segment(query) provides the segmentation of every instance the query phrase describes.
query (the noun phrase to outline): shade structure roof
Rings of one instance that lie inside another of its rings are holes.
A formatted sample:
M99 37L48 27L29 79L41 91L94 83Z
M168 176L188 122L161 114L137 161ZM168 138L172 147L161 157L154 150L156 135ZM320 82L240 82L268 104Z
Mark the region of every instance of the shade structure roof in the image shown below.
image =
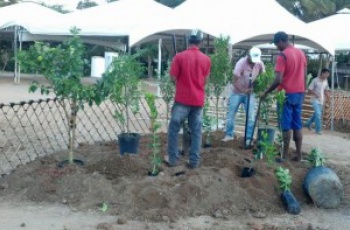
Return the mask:
M260 44L272 41L273 34L279 31L284 31L301 44L324 51L329 52L333 52L333 47L327 43L323 43L323 40L318 37L314 36L312 32L308 30L306 23L305 23L290 13L274 0L247 0L241 1L219 0L188 0L174 9L177 13L176 17L186 18L186 21L191 21L192 25L203 30L208 33L216 37L221 35L226 36L230 36L231 43L236 46L248 46Z
M103 44L103 40L112 44L116 37L128 37L128 45L132 46L172 34L181 35L186 35L189 29L198 28L213 37L217 37L221 35L230 36L231 43L237 47L249 47L254 45L263 44L271 41L274 33L284 31L289 34L291 39L298 44L305 45L315 49L333 54L335 49L335 40L343 36L345 44L337 42L347 48L347 35L333 35L329 39L319 35L324 29L308 25L292 15L274 0L246 0L242 1L222 0L187 0L182 4L174 9L165 6L153 0L120 0L117 1L63 15L48 8L32 3L22 3L0 8L0 29L15 25L19 25L27 30L27 37L35 37L40 40L39 35L52 36L70 35L70 28L75 26L81 29L80 34L95 41L104 38L98 43ZM342 29L343 34L347 30Z
M333 15L319 20L308 23L308 28L312 31L314 31L315 35L324 39L326 44L327 42L331 46L333 46L335 50L350 50L350 30L346 27L350 25L350 13L348 9L344 9Z
M2 29L13 26L20 26L24 28L28 31L33 34L69 34L70 27L68 23L64 23L63 15L60 13L47 7L35 3L27 2L16 4L0 8L0 29Z

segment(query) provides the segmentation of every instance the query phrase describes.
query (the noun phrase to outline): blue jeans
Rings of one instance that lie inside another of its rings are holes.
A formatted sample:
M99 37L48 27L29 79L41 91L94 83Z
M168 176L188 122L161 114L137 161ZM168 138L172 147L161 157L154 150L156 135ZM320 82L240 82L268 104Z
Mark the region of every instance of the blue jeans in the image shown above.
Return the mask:
M248 112L248 107L247 109L248 99L248 95L231 93L228 103L228 108L226 120L226 136L228 136L233 137L234 133L235 125L235 117L240 105L243 104L245 109L246 115ZM246 131L247 135L247 139L252 139L253 135L253 129L255 118L255 99L254 94L250 94L249 110L248 119L247 129Z
M322 115L323 105L318 103L317 102L316 100L312 100L312 106L314 110L314 112L313 114L306 123L307 126L311 126L311 125L314 121L315 125L315 129L316 133L318 133L322 132Z
M178 141L179 133L182 124L187 117L188 119L189 127L191 131L191 141L189 153L189 165L196 167L199 165L201 159L200 154L202 139L202 112L203 108L198 106L189 106L185 105L175 102L173 106L172 111L171 117L168 130L168 148L167 150L169 158L169 163L174 166L179 159Z

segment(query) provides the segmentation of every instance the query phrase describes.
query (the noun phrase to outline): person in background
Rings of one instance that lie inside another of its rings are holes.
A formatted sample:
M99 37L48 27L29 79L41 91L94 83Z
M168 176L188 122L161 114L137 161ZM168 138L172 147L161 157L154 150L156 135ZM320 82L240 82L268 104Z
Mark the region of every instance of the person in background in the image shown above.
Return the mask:
M261 100L264 100L268 94L277 88L285 90L286 94L286 99L283 105L281 120L283 142L284 144L284 156L289 156L289 149L290 141L293 131L293 137L296 147L296 155L290 158L297 161L301 160L302 152L301 153L302 141L302 126L303 128L302 119L302 105L304 100L304 96L306 88L306 76L307 64L306 57L302 50L296 48L288 42L288 35L284 32L278 32L274 35L273 42L280 52L280 53L277 57L275 67L275 77L274 81L266 91L261 96Z
M188 119L188 124L191 131L188 167L193 169L198 167L201 159L200 155L202 140L202 116L205 99L205 88L206 82L210 73L211 66L211 62L210 58L199 50L200 43L202 42L203 34L200 30L191 30L189 37L189 45L188 49L175 55L170 68L170 74L176 86L175 99L174 104L172 108L171 117L168 130L168 138L167 155L164 160L169 167L174 167L178 165L179 158L178 141L179 132L182 124L187 117Z
M235 118L240 105L243 104L245 109L246 114L248 114L248 119L247 130L245 130L247 133L247 139L245 145L249 146L252 140L251 139L253 136L253 129L255 118L255 96L253 92L253 82L257 79L258 75L265 71L265 67L263 62L261 60L261 50L254 47L250 49L250 50L248 55L240 59L236 64L233 72L233 76L232 89L229 97L228 104L228 110L226 118L226 127L225 136L221 141L228 141L234 139L235 122ZM248 99L249 101L249 109L248 106Z
M323 107L325 100L326 97L329 102L330 97L328 81L327 80L330 75L330 70L326 68L322 69L320 75L312 80L308 88L308 92L311 96L310 100L313 108L314 109L314 113L313 114L305 124L306 127L310 130L312 130L311 126L313 122L314 124L315 122L315 130L317 134L322 134L322 113Z

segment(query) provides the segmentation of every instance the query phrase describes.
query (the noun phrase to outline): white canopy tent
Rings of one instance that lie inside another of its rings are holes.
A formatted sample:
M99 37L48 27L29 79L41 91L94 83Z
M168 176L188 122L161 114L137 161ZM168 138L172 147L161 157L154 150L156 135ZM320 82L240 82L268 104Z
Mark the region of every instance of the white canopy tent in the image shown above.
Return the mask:
M186 21L191 21L193 25L216 37L220 35L229 36L234 47L250 47L254 45L271 42L274 33L280 31L284 31L291 36L292 39L299 44L305 45L319 50L332 53L333 47L326 43L320 38L316 37L307 29L306 24L291 14L281 6L274 0L247 0L241 1L215 0L188 0L174 9L177 13L177 18L185 18Z
M175 17L173 9L156 2L153 0L120 0L111 3L78 11L64 15L67 21L74 22L74 25L81 29L81 34L92 36L117 36L127 34L129 38L129 46L133 46L139 43L142 39L159 32L166 33L163 31L168 31L174 29L187 29L187 26L179 26L179 21ZM160 34L156 37L152 37L152 40L159 38Z
M322 37L326 38L327 42L333 46L335 50L350 50L350 30L346 28L350 23L350 10L346 8L333 15L319 20L308 23L307 26L309 30L314 32L315 36Z

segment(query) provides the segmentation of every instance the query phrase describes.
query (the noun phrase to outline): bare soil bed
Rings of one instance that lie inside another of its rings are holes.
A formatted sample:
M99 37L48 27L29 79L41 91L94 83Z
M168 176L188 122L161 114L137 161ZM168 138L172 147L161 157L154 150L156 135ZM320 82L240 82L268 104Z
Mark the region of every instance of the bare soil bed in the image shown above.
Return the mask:
M146 175L150 169L150 150L146 148L149 136L142 136L140 147L140 154L120 156L117 143L113 142L90 145L81 145L77 150L76 157L85 161L85 167L68 166L61 169L57 167L57 163L65 158L67 153L62 152L36 160L17 169L9 175L3 175L0 181L0 197L10 200L15 198L21 202L29 201L39 203L60 204L81 212L98 211L104 202L109 207L103 215L122 216L128 220L146 223L166 223L173 224L185 218L197 218L205 216L209 216L220 222L235 219L242 223L235 228L216 228L219 229L342 229L341 227L320 225L309 220L289 222L273 221L260 221L272 216L285 216L286 212L279 197L280 193L272 168L267 166L264 161L257 161L254 167L257 171L256 175L250 178L240 178L242 168L249 165L246 159L251 159L251 150L245 150L241 148L243 141L240 139L224 143L220 141L223 135L220 131L213 135L212 147L203 149L201 167L194 170L185 168L186 156L183 160L182 165L174 168L169 168L163 165L161 173L155 177ZM287 161L282 164L289 168L293 177L293 184L292 191L301 204L304 210L314 210L316 215L318 210L303 193L301 187L304 176L310 166L305 162L295 162ZM327 165L337 173L345 187L345 195L350 193L350 164L336 165L332 163ZM349 209L350 198L346 195L343 203L339 210L343 212ZM162 153L166 153L166 134L161 133ZM97 229L124 229L119 226L111 224ZM181 229L175 224L169 228ZM251 222L249 218L260 220ZM138 227L134 229L144 229ZM283 217L287 219L292 217Z

